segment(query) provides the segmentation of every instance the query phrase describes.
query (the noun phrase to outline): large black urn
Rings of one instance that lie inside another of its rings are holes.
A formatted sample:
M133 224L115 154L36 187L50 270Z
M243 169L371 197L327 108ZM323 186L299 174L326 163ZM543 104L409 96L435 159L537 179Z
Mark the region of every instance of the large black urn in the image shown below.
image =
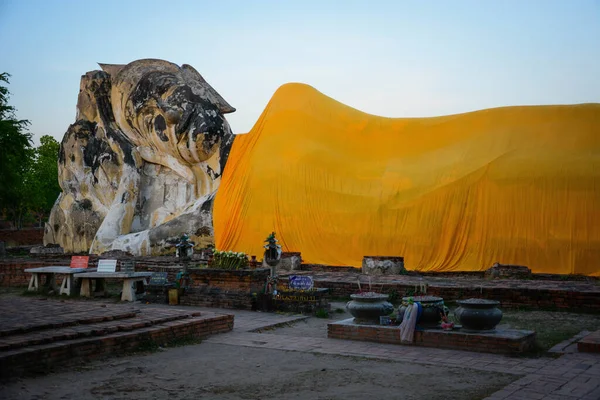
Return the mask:
M458 318L464 330L471 331L493 331L502 318L502 311L497 307L500 303L494 300L473 298L471 299L457 301L459 307L453 312Z
M354 318L354 323L361 324L374 324L378 325L380 321L379 317L388 315L393 312L394 306L387 301L389 295L371 292L355 294L350 296L353 301L348 302L346 306L347 309Z
M425 295L420 296L408 297L403 297L402 305L398 309L398 321L402 320L406 309L410 301L419 302L422 307L422 311L417 323L420 327L427 328L434 328L439 327L442 316L446 314L443 298L435 296Z

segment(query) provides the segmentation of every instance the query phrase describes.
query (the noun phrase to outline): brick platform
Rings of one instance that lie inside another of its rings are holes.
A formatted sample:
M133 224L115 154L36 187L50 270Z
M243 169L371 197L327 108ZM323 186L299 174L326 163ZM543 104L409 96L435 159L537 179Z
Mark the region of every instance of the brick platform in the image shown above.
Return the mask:
M579 352L594 353L600 353L600 329L590 334L579 340L577 344L577 348Z
M368 288L370 283L375 291L388 294L395 292L399 297L411 295L422 285L427 285L427 294L441 297L446 301L451 301L470 298L486 298L500 301L501 307L506 309L521 307L556 309L576 309L591 312L600 312L600 287L597 280L591 277L586 280L520 280L510 279L488 280L480 278L419 276L409 275L372 276L370 281L368 276L354 273L342 272L311 272L297 271L293 273L280 273L280 284L285 284L290 274L298 275L305 274L313 276L315 287L328 288L331 296L335 298L346 297L358 292L358 279L363 289Z
M260 268L259 269L249 270L191 269L189 271L192 280L191 287L186 289L185 293L180 299L180 304L196 306L251 310L253 307L253 293L259 293L264 290L265 283L270 273L270 269Z
M242 270L198 269L188 268L192 283L181 298L181 305L187 305L251 310L253 299L253 293L260 293L264 288L270 270L262 268ZM8 259L0 260L0 286L15 287L27 285L32 274L24 273L24 269L42 267L54 265L69 265L71 259L63 257L50 257L46 259ZM135 270L142 272L166 272L169 282L175 282L177 274L182 268L174 257L159 257L155 258L136 259ZM97 257L90 257L89 268L95 267L97 263ZM120 280L106 279L107 283L120 283ZM60 286L61 277L57 276L56 284Z
M328 337L334 339L366 341L381 343L410 345L491 353L504 354L518 354L527 352L534 348L535 332L522 330L499 330L493 333L469 333L458 330L450 331L444 331L437 329L428 329L421 331L415 331L414 343L402 343L400 339L400 331L398 327L394 326L366 325L358 325L353 323L353 318L328 324Z
M535 274L529 280L505 279L488 280L483 278L483 273L462 273L451 275L447 273L418 275L413 271L406 275L374 276L370 279L373 289L385 293L395 293L400 297L414 294L416 288L423 284L427 285L427 294L438 296L450 301L475 297L493 299L501 302L501 308L507 309L521 307L542 308L563 310L574 309L600 313L600 288L598 279L584 276L563 277L559 279L555 276ZM191 269L193 279L191 295L186 304L192 305L250 309L251 294L262 290L268 274L267 269L259 269L243 271L230 271L205 269L198 273ZM279 284L286 286L289 274L306 274L314 277L315 288L328 288L332 297L348 297L358 291L357 281L360 280L363 289L369 285L369 277L361 274L354 268L348 269L327 266L327 271L337 268L334 272L305 271L281 272ZM26 286L30 277L23 269L55 265L69 265L69 257L62 256L42 259L0 259L0 286ZM137 271L167 272L169 281L173 282L180 267L176 257L147 257L135 258ZM94 266L97 261L97 256L90 256L90 266ZM215 301L211 303L210 296L215 297Z
M0 377L5 378L33 373L45 372L56 367L109 356L135 350L148 345L160 345L180 339L203 338L212 334L230 331L233 327L233 315L220 315L208 312L188 311L179 309L146 307L136 308L130 305L77 301L65 302L32 298L0 298Z

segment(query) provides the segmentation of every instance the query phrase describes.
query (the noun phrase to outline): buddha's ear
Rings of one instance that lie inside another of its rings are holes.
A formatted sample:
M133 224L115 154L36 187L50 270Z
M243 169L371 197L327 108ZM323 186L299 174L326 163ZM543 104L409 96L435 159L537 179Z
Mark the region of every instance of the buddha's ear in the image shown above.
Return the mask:
M183 74L185 78L195 82L196 84L200 84L205 90L206 99L212 104L216 106L222 114L231 113L237 110L224 100L212 87L206 81L191 65L183 64L181 68Z
M102 70L110 75L114 78L125 66L124 64L106 64L98 63Z

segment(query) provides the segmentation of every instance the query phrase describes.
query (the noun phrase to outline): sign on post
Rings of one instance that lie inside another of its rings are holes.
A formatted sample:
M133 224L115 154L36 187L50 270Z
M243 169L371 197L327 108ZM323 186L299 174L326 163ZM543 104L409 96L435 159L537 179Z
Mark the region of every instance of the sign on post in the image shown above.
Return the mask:
M289 288L297 290L309 290L313 289L314 284L312 276L300 275L290 275L289 278Z
M89 256L72 256L71 261L70 267L73 268L88 268Z
M98 260L97 268L97 272L102 273L112 273L116 272L117 260L115 259L101 259L103 260Z
M149 285L166 285L168 282L168 273L166 272L157 272L153 273L150 280Z
M135 270L135 263L134 261L126 260L122 260L121 263L121 267L120 271L123 272L134 272Z

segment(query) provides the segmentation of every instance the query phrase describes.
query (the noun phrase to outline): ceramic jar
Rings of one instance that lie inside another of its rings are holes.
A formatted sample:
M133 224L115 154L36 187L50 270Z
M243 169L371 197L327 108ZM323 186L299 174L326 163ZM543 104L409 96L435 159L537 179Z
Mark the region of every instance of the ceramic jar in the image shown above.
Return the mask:
M381 316L386 316L393 312L394 308L392 304L387 301L389 295L369 292L371 293L355 294L351 295L352 301L347 303L346 307L349 312L354 318L354 322L358 324L370 324L379 325Z
M494 330L496 326L502 319L502 311L496 306L500 305L499 301L484 299L477 299L474 298L470 299L456 301L460 305L454 312L461 324L464 330L481 331L489 331Z
M439 327L442 315L446 315L443 298L434 296L424 295L423 296L403 297L402 305L398 308L398 320L402 321L406 309L411 298L415 302L419 302L422 307L422 312L416 323L421 327L426 328L434 328Z

